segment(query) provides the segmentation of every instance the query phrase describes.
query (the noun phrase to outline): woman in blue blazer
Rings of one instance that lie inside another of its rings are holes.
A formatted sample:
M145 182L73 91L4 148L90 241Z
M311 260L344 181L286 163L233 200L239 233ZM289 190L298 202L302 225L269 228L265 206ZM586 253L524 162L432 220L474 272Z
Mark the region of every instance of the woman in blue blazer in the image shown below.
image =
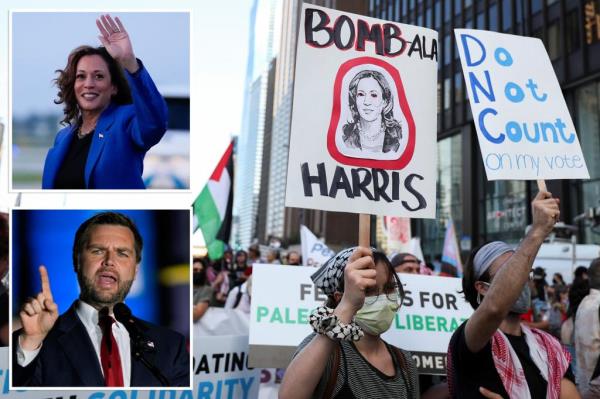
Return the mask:
M57 104L64 104L64 122L67 126L58 132L53 146L48 152L44 167L42 182L42 189L145 189L142 178L144 157L147 151L161 140L167 128L167 106L142 63L135 57L128 34L118 17L114 20L108 15L103 15L97 22L103 47L80 46L70 53L66 69L57 71L59 75L56 81L59 90Z

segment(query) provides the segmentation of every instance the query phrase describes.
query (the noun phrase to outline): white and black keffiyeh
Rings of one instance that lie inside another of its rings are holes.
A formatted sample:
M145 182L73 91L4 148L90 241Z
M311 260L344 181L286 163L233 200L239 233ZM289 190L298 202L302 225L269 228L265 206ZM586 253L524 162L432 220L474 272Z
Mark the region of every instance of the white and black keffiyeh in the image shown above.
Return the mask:
M334 310L321 305L313 311L309 317L309 322L313 329L316 333L325 335L334 340L358 341L364 334L361 328L353 322L349 324L341 322L338 317L334 314Z
M323 291L327 296L332 295L338 288L343 278L344 270L348 262L348 260L356 248L355 246L341 251L325 262L316 272L311 275L311 278L315 285Z

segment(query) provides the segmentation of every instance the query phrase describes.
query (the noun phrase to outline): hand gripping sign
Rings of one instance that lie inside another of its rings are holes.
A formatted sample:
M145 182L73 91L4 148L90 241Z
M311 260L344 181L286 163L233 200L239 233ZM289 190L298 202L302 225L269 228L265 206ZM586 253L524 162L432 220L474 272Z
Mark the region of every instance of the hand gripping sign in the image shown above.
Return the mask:
M437 63L437 32L428 29L380 20L304 4L298 44L286 198L286 206L358 213L435 218Z

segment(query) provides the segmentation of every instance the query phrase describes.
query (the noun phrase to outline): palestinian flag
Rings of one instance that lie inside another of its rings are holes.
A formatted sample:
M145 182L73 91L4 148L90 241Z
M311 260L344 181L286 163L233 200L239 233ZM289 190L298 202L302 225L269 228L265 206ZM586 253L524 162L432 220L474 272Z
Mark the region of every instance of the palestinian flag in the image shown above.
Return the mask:
M228 147L208 181L206 185L193 203L194 223L194 232L200 227L208 250L208 255L210 259L215 260L221 258L223 254L225 245L229 240L231 231L233 198L233 141Z

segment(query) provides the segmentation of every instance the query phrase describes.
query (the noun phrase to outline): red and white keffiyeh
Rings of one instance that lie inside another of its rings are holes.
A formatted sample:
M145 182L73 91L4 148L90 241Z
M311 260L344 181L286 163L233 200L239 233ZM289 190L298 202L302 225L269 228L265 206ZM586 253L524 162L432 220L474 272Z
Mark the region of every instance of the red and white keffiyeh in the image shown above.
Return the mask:
M531 329L521 324L531 358L548 384L546 399L559 399L561 381L571 361L571 356L553 336L538 329ZM531 399L530 392L521 363L505 334L498 329L492 338L492 355L496 369L507 393L510 398Z

